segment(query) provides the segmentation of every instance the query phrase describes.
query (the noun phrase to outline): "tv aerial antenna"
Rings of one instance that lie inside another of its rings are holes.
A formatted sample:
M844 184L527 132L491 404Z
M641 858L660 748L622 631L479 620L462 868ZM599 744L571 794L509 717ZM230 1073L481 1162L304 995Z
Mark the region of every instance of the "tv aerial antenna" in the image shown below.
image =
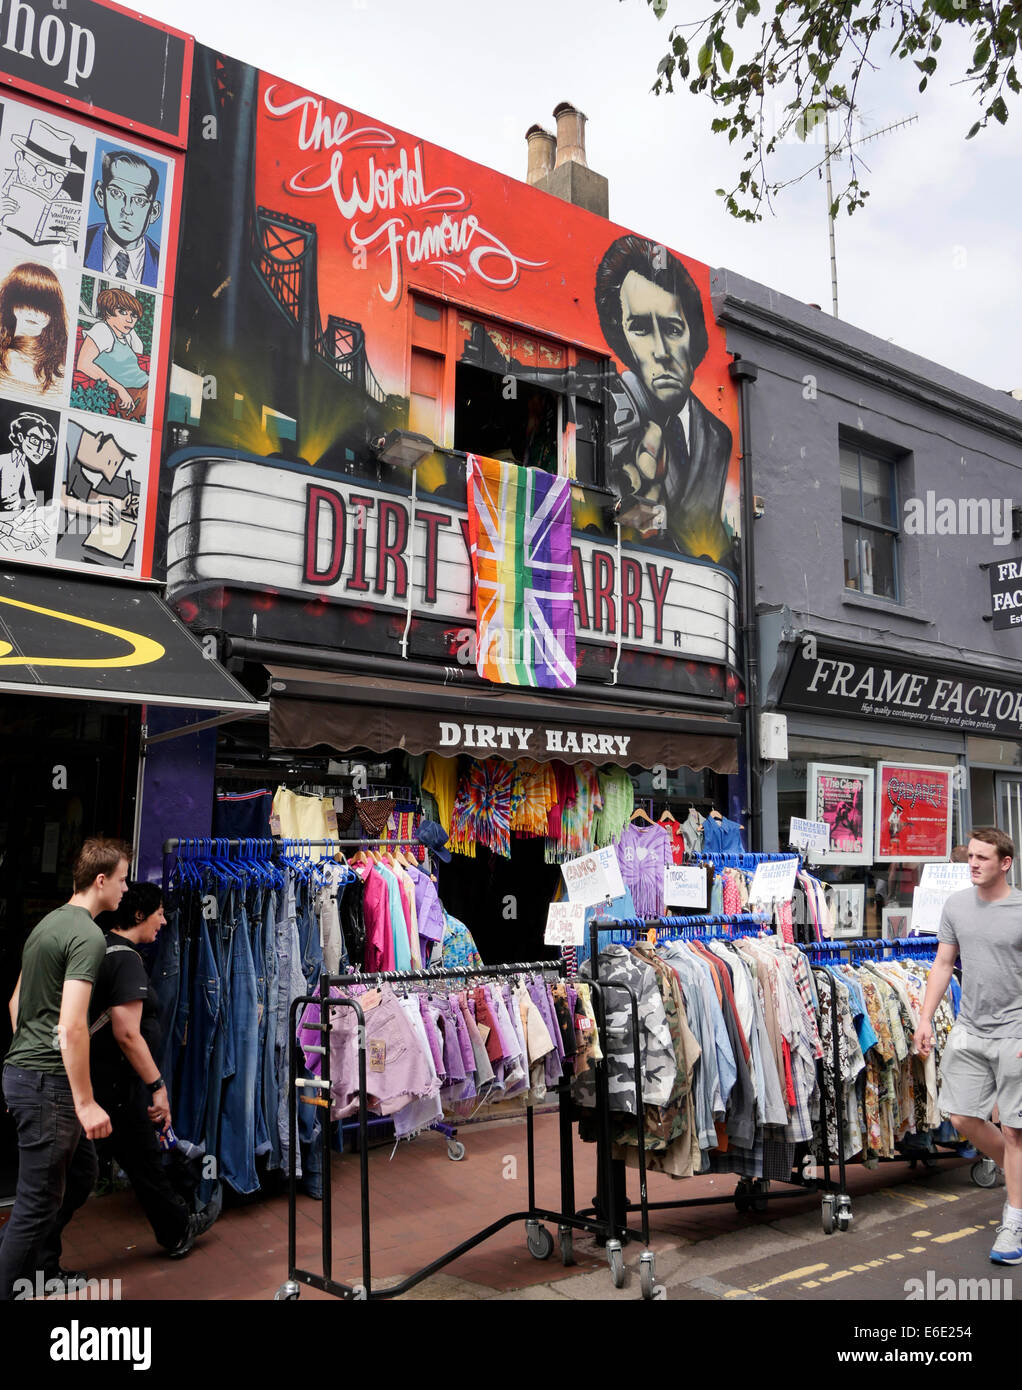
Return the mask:
M832 158L840 158L840 151L835 153L831 144L829 128L829 107L825 106L823 116L825 151L824 163L826 183L829 241L833 314L835 318L839 317L838 302L838 287L833 189L831 168ZM845 148L850 149L864 145L915 123L919 117L914 114L871 132L861 137L850 140Z

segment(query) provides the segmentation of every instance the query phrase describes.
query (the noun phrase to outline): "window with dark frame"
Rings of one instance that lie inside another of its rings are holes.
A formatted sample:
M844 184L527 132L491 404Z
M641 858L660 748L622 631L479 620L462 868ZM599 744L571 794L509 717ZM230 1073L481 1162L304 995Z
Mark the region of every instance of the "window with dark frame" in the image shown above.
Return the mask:
M898 464L894 457L872 452L846 437L840 443L840 472L845 589L901 603L899 572L899 543Z

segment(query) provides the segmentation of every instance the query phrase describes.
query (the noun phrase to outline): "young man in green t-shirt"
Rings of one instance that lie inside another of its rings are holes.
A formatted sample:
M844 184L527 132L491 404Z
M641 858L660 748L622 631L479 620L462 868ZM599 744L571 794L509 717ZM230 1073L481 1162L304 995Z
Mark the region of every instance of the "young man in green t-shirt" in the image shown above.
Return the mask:
M93 1188L98 1168L93 1140L111 1134L109 1115L94 1101L89 1068L89 1005L93 986L105 952L105 937L94 921L96 914L118 907L127 884L131 848L121 841L93 838L84 843L74 867L72 897L66 905L48 914L29 935L22 954L22 970L9 1006L14 1036L3 1066L3 1095L18 1127L19 1179L10 1220L0 1233L0 1301L13 1298L15 1281L41 1273L46 1280L70 1278L59 1268L62 1230Z

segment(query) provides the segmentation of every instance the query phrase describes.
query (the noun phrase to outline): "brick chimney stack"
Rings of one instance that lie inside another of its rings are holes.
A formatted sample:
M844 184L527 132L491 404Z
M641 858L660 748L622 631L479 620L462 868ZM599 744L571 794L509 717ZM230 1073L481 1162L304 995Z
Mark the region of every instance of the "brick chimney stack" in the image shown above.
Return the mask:
M570 102L561 102L553 110L557 131L556 138L539 125L534 125L527 130L528 154L527 182L533 186L605 218L609 217L609 190L607 178L588 168L585 147L586 116Z

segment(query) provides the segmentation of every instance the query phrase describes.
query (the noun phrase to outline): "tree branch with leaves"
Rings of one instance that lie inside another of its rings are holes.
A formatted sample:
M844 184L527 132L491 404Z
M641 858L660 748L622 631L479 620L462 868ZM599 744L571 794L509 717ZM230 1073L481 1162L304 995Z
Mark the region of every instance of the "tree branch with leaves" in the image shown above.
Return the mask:
M859 179L863 164L856 151L855 128L861 82L891 58L912 61L920 72L919 89L923 93L940 66L942 40L950 31L969 34L973 57L964 72L954 71L954 80L971 83L980 113L965 138L972 138L992 120L1003 125L1008 120L1010 98L1021 91L1017 65L1022 28L1022 0L993 4L964 0L779 0L761 6L760 0L727 0L702 18L676 24L670 31L670 51L659 61L654 93L672 92L682 83L695 95L708 95L717 110L710 128L743 148L743 168L732 190L717 189L732 217L757 222L776 193L822 166L823 158L792 180L771 179L770 162L782 141L805 138L825 123L830 153L849 155L850 171L846 185L835 195L832 213L860 209L869 195ZM659 19L666 14L669 0L646 0Z

